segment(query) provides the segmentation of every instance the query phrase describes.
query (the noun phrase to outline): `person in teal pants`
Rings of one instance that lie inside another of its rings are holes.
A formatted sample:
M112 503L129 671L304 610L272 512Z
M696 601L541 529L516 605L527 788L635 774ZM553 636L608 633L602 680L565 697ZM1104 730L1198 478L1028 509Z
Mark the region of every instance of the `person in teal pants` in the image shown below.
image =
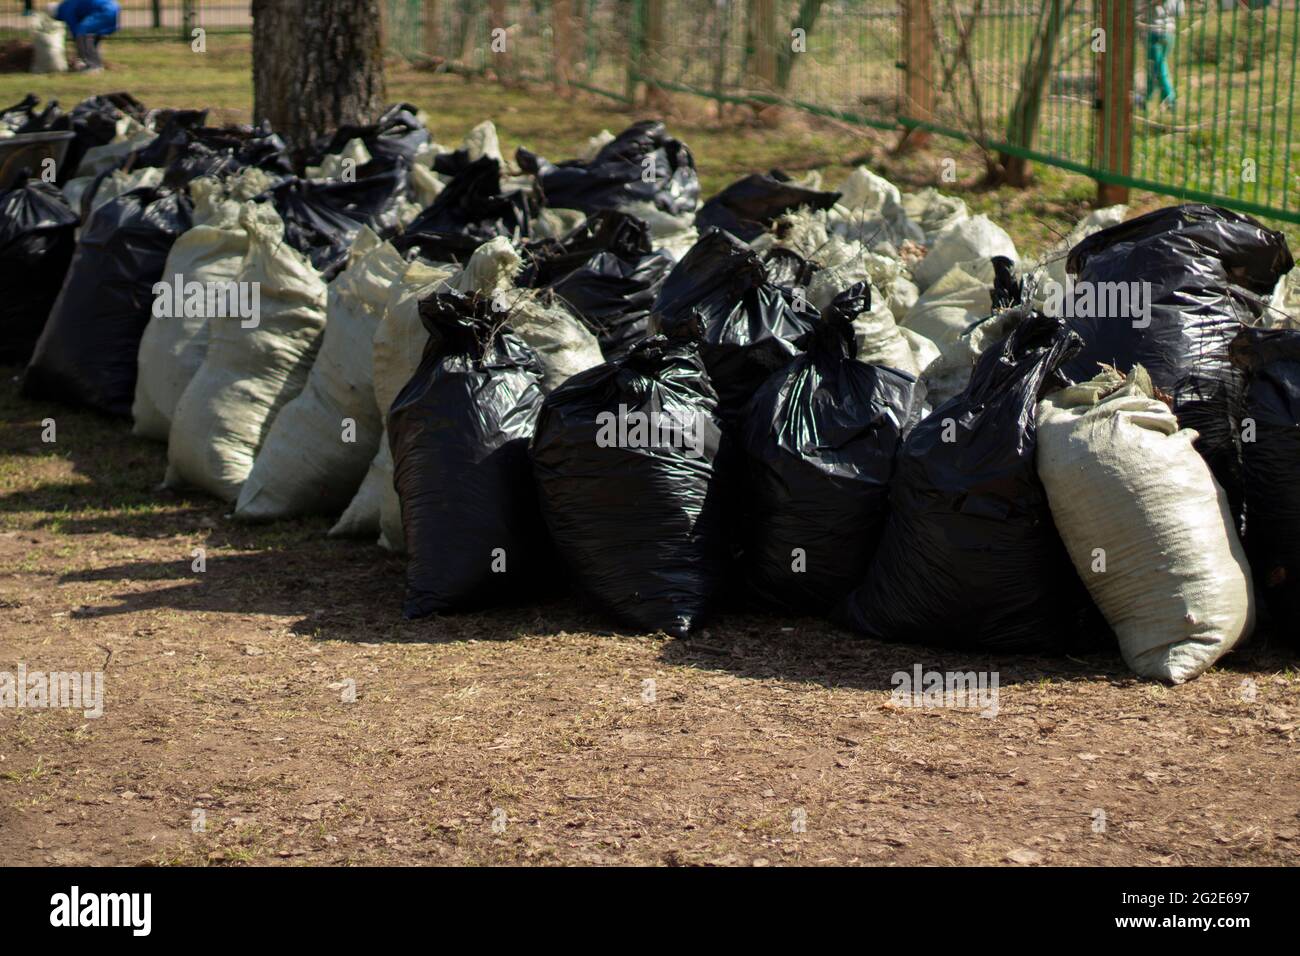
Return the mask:
M1176 19L1184 10L1182 0L1159 0L1150 4L1147 25L1147 74L1144 106L1150 103L1153 97L1158 93L1158 101L1171 110L1176 99L1176 95L1169 67L1169 61L1172 54L1176 30Z

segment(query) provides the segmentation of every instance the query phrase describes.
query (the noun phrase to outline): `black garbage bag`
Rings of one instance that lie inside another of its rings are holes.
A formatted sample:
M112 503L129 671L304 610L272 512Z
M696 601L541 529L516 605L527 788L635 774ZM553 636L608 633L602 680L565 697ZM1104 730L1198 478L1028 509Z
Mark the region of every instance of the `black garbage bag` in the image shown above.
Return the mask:
M703 337L702 355L719 398L719 413L728 424L737 422L753 393L774 372L786 365L800 350L818 317L816 309L790 288L771 283L763 260L750 248L722 230L714 229L707 231L667 276L653 307L651 329L675 337Z
M647 337L651 308L675 261L666 253L653 251L649 226L635 216L613 211L596 212L562 240L548 239L528 244L524 249L526 264L517 282L518 286L550 288L596 333L604 358L610 362L624 357L636 343Z
M805 259L797 253L786 248L776 247L766 252L762 257L768 280L771 284L795 290L805 290L816 274L821 271L821 267L810 260Z
M1241 492L1238 439L1234 427L1243 386L1241 373L1229 360L1229 345L1244 324L1253 324L1263 312L1263 299L1294 263L1282 233L1267 229L1247 216L1209 205L1193 204L1164 208L1095 233L1074 246L1067 259L1067 270L1078 279L1078 294L1093 293L1096 305L1091 315L1077 317L1085 303L1077 296L1068 320L1085 345L1065 367L1065 374L1079 382L1095 376L1100 362L1115 365L1122 373L1139 363L1149 371L1154 385L1172 395L1179 423L1200 433L1195 445L1228 495L1234 513L1240 514ZM1148 309L1138 316L1101 290L1148 288Z
M23 178L12 188L0 194L0 289L4 290L0 298L0 364L26 364L61 288L73 253L79 217L66 203L57 189L37 179Z
M516 282L529 287L547 287L583 265L598 252L613 251L628 257L636 257L649 248L650 229L641 219L626 213L610 210L603 210L589 216L563 237L535 239L525 244L522 251L525 263Z
M1233 364L1244 372L1246 378L1242 415L1242 464L1245 516L1244 546L1259 592L1277 628L1291 643L1300 643L1300 482L1296 482L1300 472L1300 330L1246 329L1239 333L1230 347Z
M889 486L898 449L924 410L925 387L903 372L857 361L852 319L870 307L870 286L859 282L838 295L819 322L808 350L766 381L749 404L740 434L746 484L743 562L748 594L760 603L786 613L827 614L862 581L884 528Z
M20 130L29 125L38 114L38 107L41 99L34 93L28 93L23 99L11 106L0 108L0 128L16 134Z
M239 165L255 167L279 175L291 175L293 170L289 149L286 143L271 127L268 120L257 125L235 124L218 127L203 127L193 132L193 139L215 150L230 151Z
M59 106L57 100L51 100L43 109L39 108L39 99L35 94L29 93L18 103L10 107L0 108L0 129L4 129L16 135L67 130L70 125L70 119Z
M409 560L404 615L409 618L490 605L515 603L539 593L549 579L550 558L529 465L527 446L542 404L542 367L535 353L502 322L487 298L449 292L432 295L419 303L421 320L430 334L419 368L396 398L389 413L388 432Z
M499 161L490 157L482 157L466 167L463 172L453 178L426 209L409 224L407 231L430 233L456 233L484 241L497 236L527 238L536 212L534 199L523 190L502 191Z
M326 155L341 152L350 140L361 139L373 160L381 160L391 165L394 161L412 162L421 146L433 142L430 132L417 117L418 109L409 103L397 103L388 107L375 123L362 125L350 124L339 127L332 135L322 137L308 153L306 165L319 166Z
M359 168L357 180L351 182L336 180L308 180L289 176L256 198L271 201L285 223L285 237L291 246L306 255L328 280L344 267L353 241L362 226L368 226L382 238L388 238L400 231L399 202L406 190L406 167L398 162L372 172L373 162Z
M133 153L127 164L132 169L147 166L165 168L164 185L177 188L200 176L217 176L251 166L284 176L293 174L287 145L265 122L259 126L237 125L210 127L202 125L206 118L206 111L177 111L171 114L155 140Z
M997 313L1023 304L1024 288L1024 278L1017 273L1015 262L1008 257L999 255L992 257L990 261L994 271L994 284L991 291L992 311Z
M130 168L155 167L165 168L179 156L183 154L193 138L193 133L204 126L209 112L205 109L186 109L162 111L150 115L157 133L155 138L131 154Z
M116 135L118 122L127 116L144 125L150 121L149 112L142 103L129 93L116 92L92 96L75 105L67 117L67 128L76 134L69 145L58 173L58 181L60 185L75 175L87 151L93 147L110 144Z
M1038 478L1035 464L1037 403L1042 393L1065 383L1057 370L1081 345L1063 321L1033 314L980 356L966 390L943 405L914 428L899 452L884 535L864 580L839 607L835 618L853 629L878 640L984 650L1059 652L1078 646L1087 608L1082 588L1053 523L1045 490Z
M705 202L696 215L696 226L700 231L712 227L724 229L747 243L758 237L781 215L803 207L820 210L830 209L839 199L841 194L833 191L821 191L797 185L783 171L775 169L766 174L752 174L728 186L721 192Z
M453 178L463 173L475 161L472 157L469 147L463 146L455 150L439 153L433 157L431 167L434 172L446 178Z
M85 405L113 416L130 417L134 398L139 344L156 299L152 287L161 279L167 254L175 240L192 226L192 208L184 192L139 187L98 206L82 228L67 274L24 376L22 390L28 396Z
M600 365L571 377L545 399L530 450L544 517L556 550L582 590L616 620L641 632L661 631L683 637L702 620L722 584L727 555L726 522L723 511L728 468L714 393L695 342L657 336L637 344L623 361Z
M431 263L452 263L463 266L467 263L475 250L482 244L483 240L459 233L412 231L408 229L390 240L394 246L408 261L417 257Z
M604 146L590 162L574 160L553 164L521 147L516 151L516 161L522 170L535 176L545 205L554 208L577 209L589 215L601 209L620 209L631 203L648 202L664 213L676 216L692 213L699 204L700 187L692 155L684 143L670 136L661 121L646 120L634 124Z

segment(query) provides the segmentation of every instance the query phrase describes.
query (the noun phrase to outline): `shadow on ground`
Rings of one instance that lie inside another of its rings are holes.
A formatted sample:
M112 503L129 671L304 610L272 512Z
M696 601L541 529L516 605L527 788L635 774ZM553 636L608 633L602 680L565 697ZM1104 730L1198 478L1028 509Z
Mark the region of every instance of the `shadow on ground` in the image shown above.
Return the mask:
M59 582L150 582L161 586L125 588L99 603L73 609L73 618L90 619L164 610L291 617L290 632L313 640L370 643L448 643L474 641L510 641L527 637L572 635L627 639L586 603L568 596L522 607L502 608L409 621L401 618L402 559L365 544L322 539L305 547L208 556L206 572L194 573L188 551L175 559L127 563L62 575ZM1126 684L1136 680L1116 654L1059 657L993 654L909 645L895 645L857 638L815 618L783 618L741 613L720 615L689 640L644 637L660 643L660 660L667 666L726 672L745 679L794 681L834 688L889 690L896 672L911 672L918 663L925 670L998 672L1000 686L1082 679ZM1252 673L1294 666L1294 654L1265 631L1221 663L1221 669Z
M126 423L70 408L47 413L18 397L11 378L3 395L12 425L0 438L0 454L66 457L79 480L55 480L0 496L0 515L29 514L35 527L51 527L63 534L111 534L151 540L150 551L174 549L175 555L67 573L60 582L122 582L124 587L98 604L71 609L75 618L101 618L165 610L274 615L294 619L289 631L316 640L436 643L515 640L519 637L573 635L626 637L588 604L558 591L551 600L414 621L401 618L404 561L368 543L326 538L329 518L312 518L250 526L227 521L228 503L158 488L166 456L161 445L132 436ZM689 641L645 637L661 643L660 659L667 665L728 672L752 680L780 679L834 687L889 689L894 674L916 666L943 671L998 671L1001 685L1075 679L1135 681L1116 653L1073 657L1006 656L883 643L856 638L816 618L790 619L754 614L739 604L721 613ZM1253 672L1294 667L1295 652L1265 630L1220 665L1225 670ZM39 443L40 416L55 416L61 433L57 451ZM208 549L206 571L197 574L191 567L196 536Z

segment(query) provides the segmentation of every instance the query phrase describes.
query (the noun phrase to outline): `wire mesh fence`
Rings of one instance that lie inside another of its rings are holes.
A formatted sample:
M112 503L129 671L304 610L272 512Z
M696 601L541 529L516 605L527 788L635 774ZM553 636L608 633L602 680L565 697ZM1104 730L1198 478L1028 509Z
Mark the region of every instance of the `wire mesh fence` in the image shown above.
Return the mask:
M1053 164L1119 187L1132 186L1300 222L1300 145L1296 137L1296 84L1300 46L1300 0L380 0L390 50L425 66L501 79L571 85L627 102L661 89L732 102L778 103L878 128L931 132L975 142L1011 171L1029 161ZM213 31L249 30L252 23L249 0L121 0L122 37L188 38L194 26ZM25 31L24 3L0 4L0 37Z
M1295 0L524 0L388 0L391 45L406 56L452 70L573 84L625 100L658 88L730 101L784 104L870 126L930 131L979 143L1006 164L1044 161L1103 181L1218 203L1299 222L1294 96L1300 40L1300 8Z

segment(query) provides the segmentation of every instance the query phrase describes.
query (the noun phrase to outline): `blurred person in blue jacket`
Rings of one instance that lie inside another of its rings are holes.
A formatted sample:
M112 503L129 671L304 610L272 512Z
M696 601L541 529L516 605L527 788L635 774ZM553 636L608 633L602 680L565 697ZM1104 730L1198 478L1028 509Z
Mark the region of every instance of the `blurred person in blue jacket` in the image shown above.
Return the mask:
M103 37L118 31L119 5L113 0L61 0L53 16L67 23L84 70L88 72L98 72L104 68L99 48Z

